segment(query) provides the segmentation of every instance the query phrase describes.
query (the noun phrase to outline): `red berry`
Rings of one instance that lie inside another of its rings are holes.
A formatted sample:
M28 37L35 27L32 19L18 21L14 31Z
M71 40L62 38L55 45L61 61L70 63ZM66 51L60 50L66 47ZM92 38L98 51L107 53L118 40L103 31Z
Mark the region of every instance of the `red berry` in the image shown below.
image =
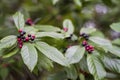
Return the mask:
M21 41L20 40L19 45L23 45L23 42Z
M18 41L21 41L21 38L17 38Z
M89 48L91 49L95 48L93 46L89 45Z
M86 49L86 51L90 50L89 46L84 48Z
M26 20L26 24L32 26L34 24L31 18L29 18Z
M22 48L23 45L22 46L20 43L19 48Z
M20 29L17 31L21 33L22 31L22 29Z
M68 30L68 28L63 28L63 29L66 33Z
M24 38L27 40L25 41L29 41L29 37Z

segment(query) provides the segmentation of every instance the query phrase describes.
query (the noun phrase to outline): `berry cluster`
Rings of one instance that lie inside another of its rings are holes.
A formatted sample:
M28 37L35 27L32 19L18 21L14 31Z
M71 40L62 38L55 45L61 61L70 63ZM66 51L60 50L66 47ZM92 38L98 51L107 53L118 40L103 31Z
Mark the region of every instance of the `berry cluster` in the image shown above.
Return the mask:
M89 35L85 33L81 33L80 36L84 38L86 40L90 39L89 38Z
M26 32L21 30L19 30L20 35L17 36L18 44L19 44L19 48L22 48L23 44L23 42L34 41L35 37L34 35L29 34L26 36L25 37Z
M32 26L34 23L31 18L28 18L25 23L27 25L28 25Z
M82 43L82 46L84 46L86 51L89 53L92 53L94 51L94 47L93 46L88 44L86 40L85 39Z

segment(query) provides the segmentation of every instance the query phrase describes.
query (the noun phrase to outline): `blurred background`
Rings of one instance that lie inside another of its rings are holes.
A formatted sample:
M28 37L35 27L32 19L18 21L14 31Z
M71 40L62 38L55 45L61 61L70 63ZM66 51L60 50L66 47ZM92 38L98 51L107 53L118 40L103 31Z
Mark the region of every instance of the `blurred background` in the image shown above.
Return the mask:
M120 0L0 0L0 39L4 37L5 36L12 34L16 34L17 32L13 23L13 21L12 16L15 12L20 11L24 14L25 18L25 21L27 18L31 18L33 21L37 20L37 23L35 24L52 25L57 26L61 28L62 28L62 23L64 19L71 19L75 27L75 34L79 35L79 31L81 27L93 27L97 28L104 33L107 37L107 38L112 40L117 38L120 37L120 33L115 32L111 30L109 26L114 22L119 22L120 20ZM5 60L4 63L0 59L0 63L3 63L0 66L0 80L47 80L45 79L41 79L44 77L40 77L44 75L49 75L45 73L47 72L42 71L38 73L39 72L33 71L35 72L31 73L29 71L23 63L24 62L20 61L19 57L12 59ZM14 60L18 61L19 63L16 64L16 62ZM52 80L54 79L50 79L48 80Z

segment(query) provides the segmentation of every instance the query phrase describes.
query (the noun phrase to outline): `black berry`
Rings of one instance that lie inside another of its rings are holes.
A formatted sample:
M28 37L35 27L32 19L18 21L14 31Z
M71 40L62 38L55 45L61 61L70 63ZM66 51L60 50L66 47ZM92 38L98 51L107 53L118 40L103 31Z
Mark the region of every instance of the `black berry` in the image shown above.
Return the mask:
M31 34L28 34L28 37L31 37Z

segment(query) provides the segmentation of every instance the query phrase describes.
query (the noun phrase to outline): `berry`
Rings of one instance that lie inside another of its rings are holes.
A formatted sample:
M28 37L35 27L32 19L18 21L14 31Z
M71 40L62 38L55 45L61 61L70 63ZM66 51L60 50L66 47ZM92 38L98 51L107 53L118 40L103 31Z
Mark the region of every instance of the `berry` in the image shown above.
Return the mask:
M87 50L85 51L89 51L90 50L89 46L84 48Z
M86 40L85 39L82 43L83 46L86 46L88 44Z
M20 37L23 39L25 39L25 36Z
M35 35L31 35L33 36L31 37L35 39Z
M32 25L34 24L31 18L28 18L25 23L27 25L33 26Z
M22 45L24 43L21 41L17 42Z
M63 29L66 33L68 30L68 28L63 28Z
M22 48L23 45L19 45L19 48Z
M31 37L30 40L33 41L34 41L35 38Z
M26 34L25 30L24 32L23 30L23 34Z
M24 38L27 40L25 41L29 41L29 37Z
M21 38L20 34L19 36L18 34L17 38Z
M31 37L31 34L28 34L28 37Z
M21 33L22 31L22 29L20 29L17 31Z
M21 41L21 38L17 38L18 41Z
M91 49L95 48L93 46L89 45L89 48Z

